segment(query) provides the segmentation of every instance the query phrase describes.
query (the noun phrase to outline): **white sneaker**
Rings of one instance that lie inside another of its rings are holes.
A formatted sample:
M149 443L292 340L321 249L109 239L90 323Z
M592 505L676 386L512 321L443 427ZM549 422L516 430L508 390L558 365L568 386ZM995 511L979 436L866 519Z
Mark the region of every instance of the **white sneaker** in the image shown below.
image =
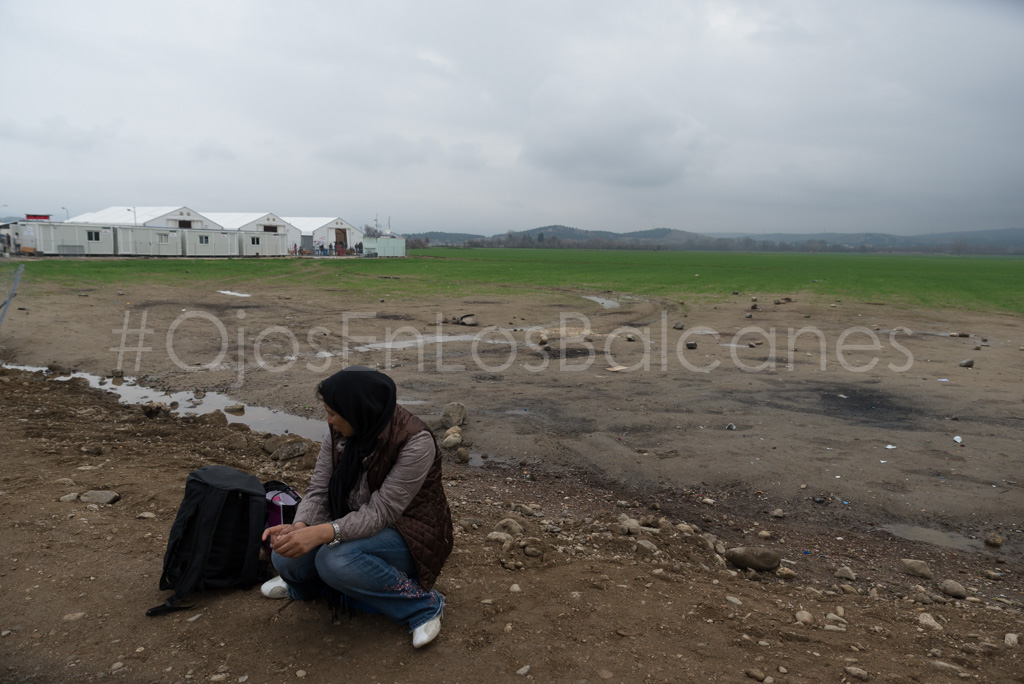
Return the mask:
M428 644L436 638L439 633L441 625L441 614L415 629L412 636L412 640L414 648L420 648Z
M278 576L266 582L261 586L261 592L265 597L273 599L282 599L288 597L288 586L282 577Z

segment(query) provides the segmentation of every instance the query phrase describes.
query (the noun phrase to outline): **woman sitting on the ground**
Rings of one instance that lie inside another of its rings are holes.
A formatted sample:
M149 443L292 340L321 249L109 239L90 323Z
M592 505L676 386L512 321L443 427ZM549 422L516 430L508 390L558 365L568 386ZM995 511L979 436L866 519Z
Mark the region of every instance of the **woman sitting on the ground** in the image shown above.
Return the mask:
M328 427L310 483L292 524L275 526L263 532L271 540L272 561L280 576L262 585L265 597L309 600L324 594L339 594L343 604L371 613L380 613L409 626L416 649L428 643L438 635L445 598L432 588L453 546L452 520L441 478L441 458L435 440L425 424L396 403L396 389L392 378L375 370L352 365L318 384L317 394L326 407Z

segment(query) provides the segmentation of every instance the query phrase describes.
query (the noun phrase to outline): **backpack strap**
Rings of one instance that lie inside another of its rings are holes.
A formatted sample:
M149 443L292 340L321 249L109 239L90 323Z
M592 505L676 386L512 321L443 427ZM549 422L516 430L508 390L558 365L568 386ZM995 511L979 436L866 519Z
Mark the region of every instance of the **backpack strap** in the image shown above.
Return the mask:
M176 583L175 592L165 603L148 610L146 615L153 616L194 607L195 604L184 606L178 606L197 586L202 589L202 575L216 529L219 522L220 515L229 492L217 487L209 487L197 512L200 520L212 520L213 524L196 530L190 557L193 561L189 563L187 571ZM253 581L255 581L255 565L253 571ZM162 575L161 584L165 579Z
M249 588L260 579L260 549L262 545L262 534L266 525L267 510L265 498L254 495L248 495L249 503L249 527L245 558L241 573L240 581L243 587Z

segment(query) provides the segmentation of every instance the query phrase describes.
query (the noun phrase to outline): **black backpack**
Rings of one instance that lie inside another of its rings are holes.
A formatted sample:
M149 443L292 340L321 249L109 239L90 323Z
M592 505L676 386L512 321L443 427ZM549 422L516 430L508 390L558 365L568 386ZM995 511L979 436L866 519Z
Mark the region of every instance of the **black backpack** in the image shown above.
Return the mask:
M260 563L261 536L265 526L267 506L264 486L257 477L226 466L211 465L202 467L190 473L187 479L184 496L171 529L159 584L160 590L175 590L165 603L148 610L147 615L154 616L193 607L189 605L178 605L195 590L204 591L209 588L249 588L261 578Z

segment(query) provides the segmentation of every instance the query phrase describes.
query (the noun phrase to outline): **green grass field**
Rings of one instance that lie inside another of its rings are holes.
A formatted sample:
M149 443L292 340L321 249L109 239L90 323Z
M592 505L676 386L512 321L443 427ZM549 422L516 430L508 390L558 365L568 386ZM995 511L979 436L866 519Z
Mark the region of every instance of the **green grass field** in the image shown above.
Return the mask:
M545 250L431 248L415 251L407 259L232 259L228 260L176 259L28 260L22 285L35 291L105 284L123 285L141 280L162 285L240 289L248 284L351 288L371 296L384 293L406 297L537 294L567 288L679 299L725 298L733 292L848 298L920 306L935 309L962 309L1024 313L1024 259L1004 257L885 255Z

